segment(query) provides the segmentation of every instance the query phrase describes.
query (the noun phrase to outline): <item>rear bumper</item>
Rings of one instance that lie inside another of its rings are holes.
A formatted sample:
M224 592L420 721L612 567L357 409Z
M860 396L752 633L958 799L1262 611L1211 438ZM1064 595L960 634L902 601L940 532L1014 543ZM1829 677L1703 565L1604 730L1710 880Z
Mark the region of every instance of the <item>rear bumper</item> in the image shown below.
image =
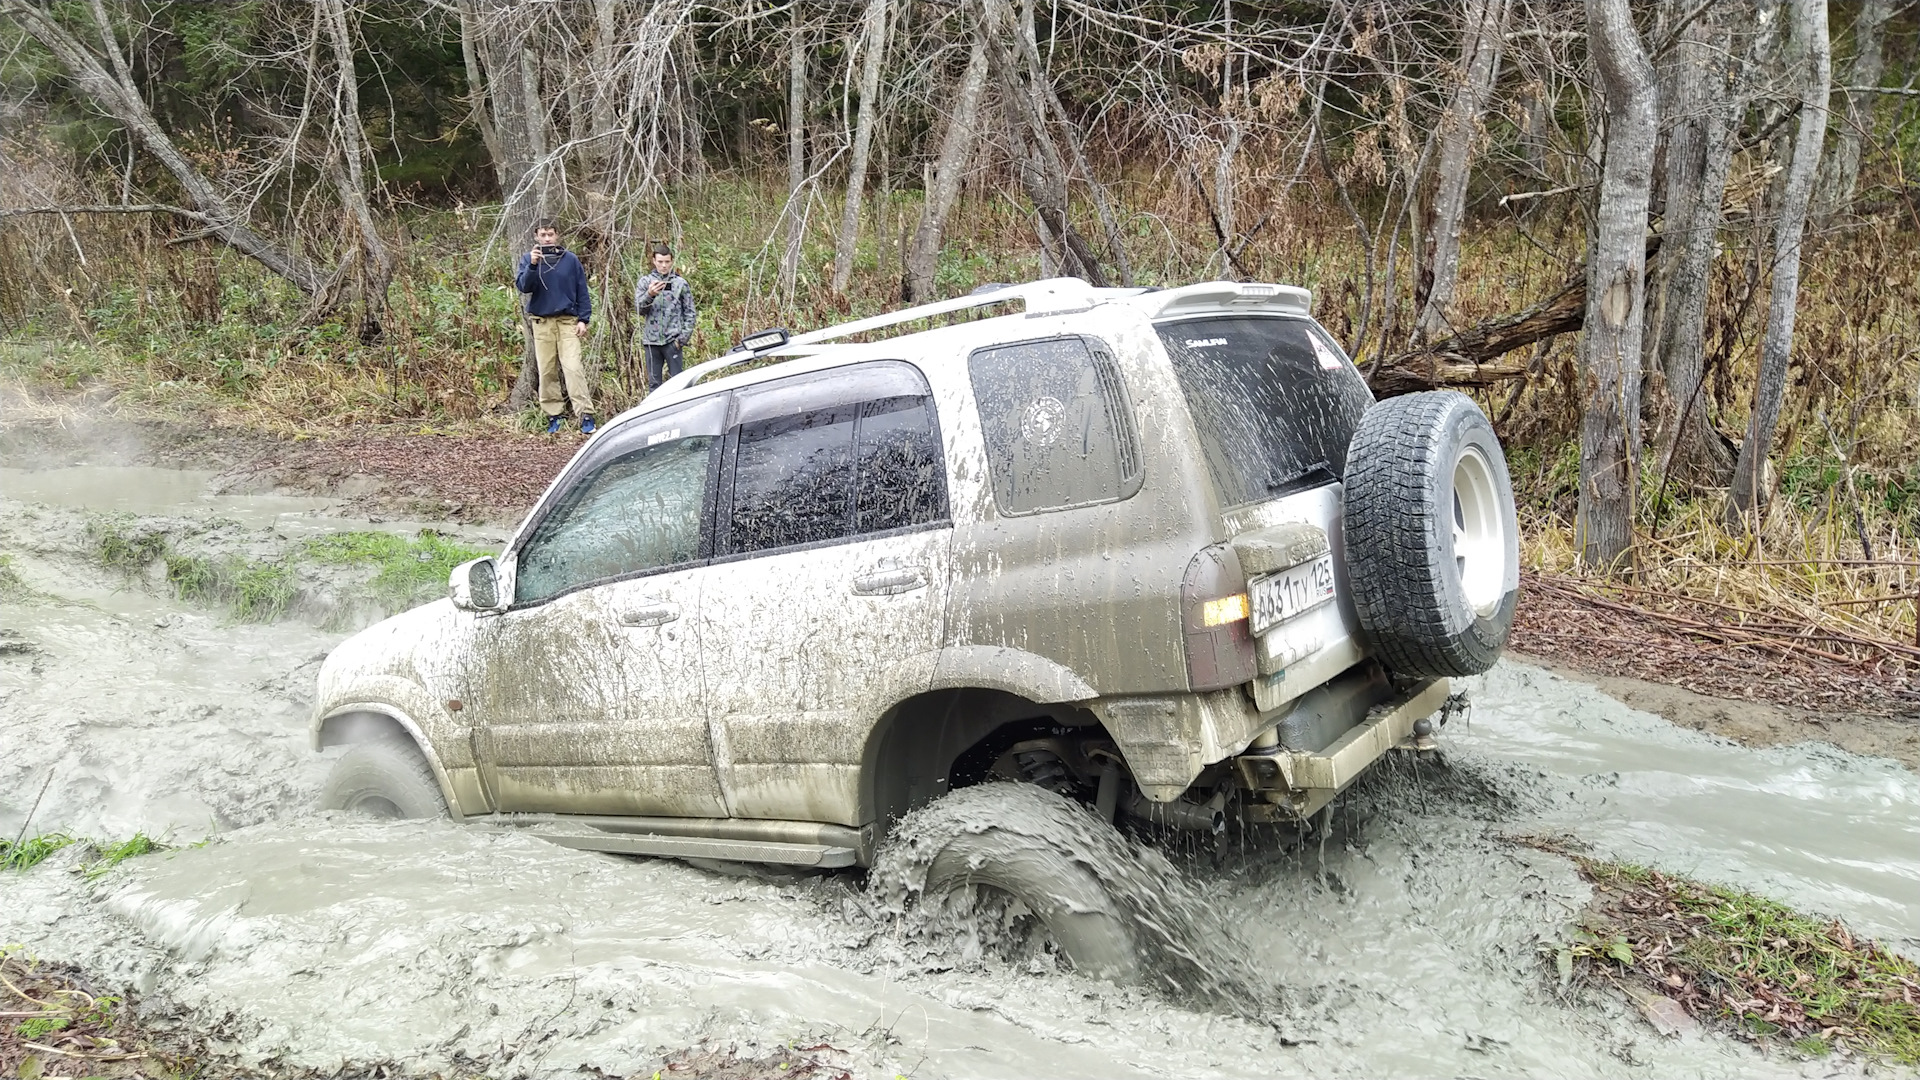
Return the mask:
M1412 747L1415 723L1442 709L1451 691L1447 680L1439 679L1419 686L1369 710L1367 717L1320 751L1306 752L1275 747L1250 750L1234 760L1244 786L1265 797L1269 817L1305 817L1318 811L1387 752L1402 745Z

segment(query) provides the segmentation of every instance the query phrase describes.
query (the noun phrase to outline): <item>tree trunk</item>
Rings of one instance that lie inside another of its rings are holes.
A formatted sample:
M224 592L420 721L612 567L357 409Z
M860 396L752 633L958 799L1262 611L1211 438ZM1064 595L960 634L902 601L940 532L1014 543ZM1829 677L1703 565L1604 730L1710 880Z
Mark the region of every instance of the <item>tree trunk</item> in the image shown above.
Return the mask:
M205 215L211 235L290 282L310 299L320 296L326 284L326 274L304 257L271 242L247 226L234 207L165 134L142 98L101 0L90 0L88 11L102 48L99 54L88 49L47 10L20 0L0 0L0 10L55 56L71 82L72 89L125 126L170 173L186 195L190 207Z
M1734 465L1726 443L1711 425L1704 393L1705 319L1725 189L1735 146L1734 96L1726 64L1733 38L1726 23L1708 14L1685 29L1672 57L1672 100L1662 105L1673 121L1668 141L1663 235L1666 251L1655 279L1661 291L1655 309L1658 325L1648 331L1664 386L1658 398L1658 443L1662 451L1662 474L1690 487L1725 485Z
M860 232L861 214L873 128L878 108L879 79L886 52L888 16L888 0L868 0L863 32L864 45L855 128L852 140L846 195L836 250L832 287L835 294L844 294L849 285Z
M941 145L917 229L905 259L902 299L911 303L934 300L934 279L946 221L956 202L974 145L988 68L984 47L974 44L967 67L958 84L957 95Z
M1801 103L1792 159L1784 179L1774 235L1774 259L1767 325L1762 344L1752 412L1734 472L1725 521L1730 530L1742 530L1749 522L1749 515L1763 508L1771 493L1764 488L1763 470L1782 404L1793 339L1802 242L1813 182L1818 169L1826 126L1826 106L1830 91L1830 63L1826 0L1794 0L1795 37L1805 58Z
M368 187L364 163L368 153L364 141L351 34L347 21L345 0L319 0L333 54L336 83L333 117L335 144L338 148L339 168L334 170L338 195L358 229L363 262L360 267L362 318L359 339L369 345L379 339L388 305L388 292L394 271L393 259L379 232L367 196Z
M519 254L530 247L532 224L548 213L548 164L546 160L546 108L539 96L538 79L530 46L538 11L533 6L508 0L486 0L482 4L464 3L460 10L463 38L472 38L495 132L494 168L503 199L501 227L509 274ZM539 387L531 325L523 321L523 348L519 370L507 403L510 409L521 409L532 401Z
M1459 273L1461 228L1464 220L1473 148L1498 75L1499 59L1508 11L1508 0L1466 0L1461 51L1462 82L1442 123L1431 229L1427 239L1432 282L1416 322L1415 337L1423 342L1446 332L1450 325L1449 311Z
M1824 223L1848 208L1856 191L1863 142L1872 134L1875 94L1849 91L1843 95L1843 107L1839 114L1839 127L1831 154L1825 161L1817 188L1816 220ZM1878 86L1884 73L1884 31L1895 9L1894 0L1864 0L1853 24L1854 55L1847 69L1845 85L1860 87Z
M793 304L807 216L806 187L807 182L806 141L808 46L803 28L795 27L790 33L788 101L787 115L788 161L787 236L779 273L779 289L783 304Z
M1580 375L1585 402L1580 435L1580 487L1576 535L1584 564L1611 573L1630 569L1638 439L1640 362L1644 300L1645 238L1659 110L1654 71L1634 25L1627 0L1586 0L1588 46L1605 114L1605 153L1589 267L1588 304L1580 350Z

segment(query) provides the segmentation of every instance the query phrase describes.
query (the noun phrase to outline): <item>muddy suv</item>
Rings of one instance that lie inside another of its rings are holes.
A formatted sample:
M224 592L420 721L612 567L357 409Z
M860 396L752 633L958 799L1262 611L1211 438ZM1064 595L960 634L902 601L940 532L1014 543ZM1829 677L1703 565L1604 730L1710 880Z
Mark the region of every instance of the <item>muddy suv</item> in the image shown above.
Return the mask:
M663 856L823 867L869 864L891 823L958 790L1001 778L1039 786L1102 820L1213 834L1234 823L1306 819L1391 749L1429 746L1453 677L1486 670L1504 646L1517 594L1517 531L1503 454L1482 412L1459 393L1423 393L1375 403L1353 362L1309 315L1306 291L1274 284L1212 283L1165 290L1103 289L1057 280L994 290L790 338L777 330L678 376L588 441L548 489L502 553L455 569L449 597L373 626L334 650L320 673L312 732L315 749L345 745L323 794L326 806L409 817L447 814L533 828L568 847ZM1064 925L1101 906L1097 883L1064 884L1027 841L999 843L977 791L952 826L946 875L1011 891L1043 914L1077 962L1112 968L1115 928Z

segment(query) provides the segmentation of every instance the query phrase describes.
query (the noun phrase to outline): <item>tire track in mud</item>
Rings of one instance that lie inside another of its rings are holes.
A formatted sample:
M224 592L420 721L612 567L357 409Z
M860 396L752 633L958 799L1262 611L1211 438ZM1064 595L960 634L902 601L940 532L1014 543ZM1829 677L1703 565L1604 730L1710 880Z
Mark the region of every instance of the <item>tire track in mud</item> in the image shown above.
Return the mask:
M955 935L912 933L850 877L728 878L678 864L565 851L518 832L442 823L365 824L307 812L326 765L304 748L305 696L314 658L342 636L294 623L243 627L122 585L53 550L20 560L37 599L0 598L0 621L31 648L0 657L0 826L15 831L40 777L57 776L32 827L114 835L136 828L212 843L134 860L90 883L67 856L0 880L0 937L129 985L205 1029L225 1032L238 1059L331 1068L346 1060L437 1070L457 1060L494 1075L558 1076L586 1066L626 1075L701 1040L759 1050L802 1039L841 1047L858 1074L930 1076L1321 1075L1801 1075L1799 1063L1765 1060L1726 1040L1664 1041L1616 1000L1560 1001L1544 980L1539 944L1563 932L1588 893L1565 860L1501 841L1508 832L1570 832L1610 853L1741 885L1847 921L1913 952L1920 927L1920 784L1897 766L1812 745L1749 751L1627 709L1578 684L1510 664L1472 682L1473 720L1446 732L1449 766L1384 769L1340 802L1323 844L1174 854L1204 919L1234 929L1215 942L1286 993L1254 1010L1193 1007L1069 974L1044 950L981 950Z

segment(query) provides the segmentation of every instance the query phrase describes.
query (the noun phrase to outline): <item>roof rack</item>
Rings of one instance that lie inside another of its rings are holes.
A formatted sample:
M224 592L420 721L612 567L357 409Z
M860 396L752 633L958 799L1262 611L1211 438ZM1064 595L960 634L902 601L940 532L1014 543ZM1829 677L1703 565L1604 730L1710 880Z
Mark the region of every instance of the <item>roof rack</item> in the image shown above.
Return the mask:
M1086 282L1076 278L1054 278L1010 286L835 325L792 337L778 347L761 351L734 351L690 368L664 382L658 390L672 392L688 387L710 374L763 357L812 354L822 351L816 347L855 335L950 313L993 306L1023 300L1027 314L1063 313L1088 309L1100 300L1099 293Z

